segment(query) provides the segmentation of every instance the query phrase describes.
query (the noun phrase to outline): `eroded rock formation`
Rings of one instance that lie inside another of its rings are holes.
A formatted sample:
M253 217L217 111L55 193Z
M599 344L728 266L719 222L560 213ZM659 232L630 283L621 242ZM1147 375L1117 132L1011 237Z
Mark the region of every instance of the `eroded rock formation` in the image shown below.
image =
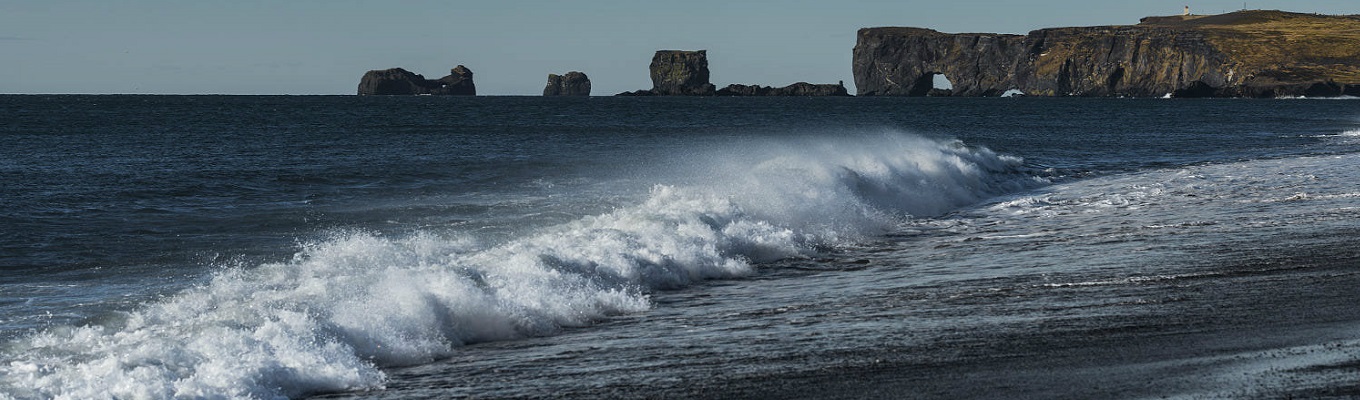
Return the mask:
M849 96L843 82L836 84L813 84L802 82L779 88L765 86L732 84L718 91L709 81L709 71L706 51L661 50L656 52L650 65L650 75L654 85L652 89L619 93L617 96L816 96Z
M1213 16L1146 17L1139 25L1040 29L1025 35L985 34L947 34L920 28L861 28L853 54L853 70L859 95L923 96L931 93L935 74L944 74L953 86L946 94L961 96L997 96L1012 90L1039 96L1224 97L1333 96L1360 91L1360 16L1327 16L1269 11L1247 11Z
M706 50L691 51L669 50L660 50L655 53L650 66L650 76L653 83L652 92L657 95L705 96L715 94L715 86L709 82L710 76Z
M436 80L425 79L422 75L413 73L400 68L368 71L361 79L358 88L358 95L476 95L472 72L463 65L459 65L452 69L449 75Z
M778 88L766 86L733 84L718 90L715 95L722 96L850 96L842 81L837 84L812 84L804 82L798 82L787 86Z
M548 75L548 81L543 93L544 96L589 96L591 89L591 83L586 74L576 71L572 71L563 75L551 74Z
M617 96L654 96L656 95L652 90L648 89L642 90L630 91L622 92L615 95Z

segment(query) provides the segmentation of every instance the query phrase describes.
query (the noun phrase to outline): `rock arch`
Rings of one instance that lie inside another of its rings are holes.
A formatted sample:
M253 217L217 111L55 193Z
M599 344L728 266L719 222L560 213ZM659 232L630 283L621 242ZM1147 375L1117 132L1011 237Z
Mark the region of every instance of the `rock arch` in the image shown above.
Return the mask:
M906 96L920 97L925 96L948 96L952 95L954 87L947 74L939 72L931 71L923 74L914 80Z
M930 94L934 86L934 75L944 75L952 84L951 94L962 96L995 96L1015 86L1011 78L1016 63L1023 57L1025 36L998 34L947 34L932 30L916 28L867 28L861 30L854 55L855 82L860 95L923 96Z

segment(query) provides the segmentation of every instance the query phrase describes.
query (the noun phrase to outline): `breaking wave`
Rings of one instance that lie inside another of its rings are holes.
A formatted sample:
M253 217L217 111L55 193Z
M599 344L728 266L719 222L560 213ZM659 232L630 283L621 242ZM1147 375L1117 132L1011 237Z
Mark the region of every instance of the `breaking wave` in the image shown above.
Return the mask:
M879 135L742 144L697 155L674 182L659 182L640 203L542 229L512 240L485 244L472 234L432 230L396 237L362 231L338 232L301 246L290 261L265 264L224 266L202 285L133 310L107 316L86 326L54 328L7 343L0 351L0 398L166 398L175 397L264 398L382 387L386 377L381 367L426 363L447 356L465 344L554 334L564 327L584 326L610 316L649 310L651 291L685 287L704 280L736 278L752 273L760 263L812 254L820 248L853 242L881 232L907 219L937 216L996 195L1044 183L1024 172L1021 159L952 141L892 133Z

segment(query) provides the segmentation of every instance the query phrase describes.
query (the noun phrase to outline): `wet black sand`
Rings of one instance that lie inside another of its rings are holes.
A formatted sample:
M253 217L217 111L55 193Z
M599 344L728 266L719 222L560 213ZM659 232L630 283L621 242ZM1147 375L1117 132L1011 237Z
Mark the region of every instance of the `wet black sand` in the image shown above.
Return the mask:
M674 385L627 386L606 392L580 392L583 397L598 395L645 398L1156 398L1168 397L1217 398L1360 398L1360 264L1359 250L1334 247L1290 249L1290 256L1224 266L1217 274L1143 284L1144 300L1162 303L1159 311L1140 315L1120 315L1116 311L1133 305L1111 306L1111 315L1040 319L1027 324L997 325L958 331L940 340L915 347L868 343L861 349L820 355L826 364L790 373L724 377L719 369L711 376ZM1053 296L1101 296L1105 286L1048 295Z
M1042 285L1036 277L1018 276L905 287L871 293L846 293L846 298L792 305L778 326L750 327L750 331L705 332L705 318L624 320L551 338L472 346L457 358L426 366L395 370L386 391L320 396L327 398L883 398L1360 398L1360 248L1345 245L1342 233L1249 248L1203 248L1196 263L1170 267L1192 273L1124 284ZM676 303L721 308L724 301L741 301L718 294L678 293ZM868 322L897 327L878 331L872 336L856 336L854 323ZM625 332L647 326L670 332L631 336ZM874 312L836 310L846 304L866 305ZM932 326L912 322L923 319L947 322ZM733 292L758 280L732 284ZM799 349L772 354L762 349Z

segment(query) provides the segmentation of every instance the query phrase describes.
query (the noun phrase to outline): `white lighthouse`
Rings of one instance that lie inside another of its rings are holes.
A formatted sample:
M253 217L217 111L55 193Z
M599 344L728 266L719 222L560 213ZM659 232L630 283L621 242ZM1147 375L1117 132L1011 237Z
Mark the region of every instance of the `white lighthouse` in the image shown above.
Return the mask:
M1183 16L1190 16L1191 14L1190 8L1187 4L1184 8Z

